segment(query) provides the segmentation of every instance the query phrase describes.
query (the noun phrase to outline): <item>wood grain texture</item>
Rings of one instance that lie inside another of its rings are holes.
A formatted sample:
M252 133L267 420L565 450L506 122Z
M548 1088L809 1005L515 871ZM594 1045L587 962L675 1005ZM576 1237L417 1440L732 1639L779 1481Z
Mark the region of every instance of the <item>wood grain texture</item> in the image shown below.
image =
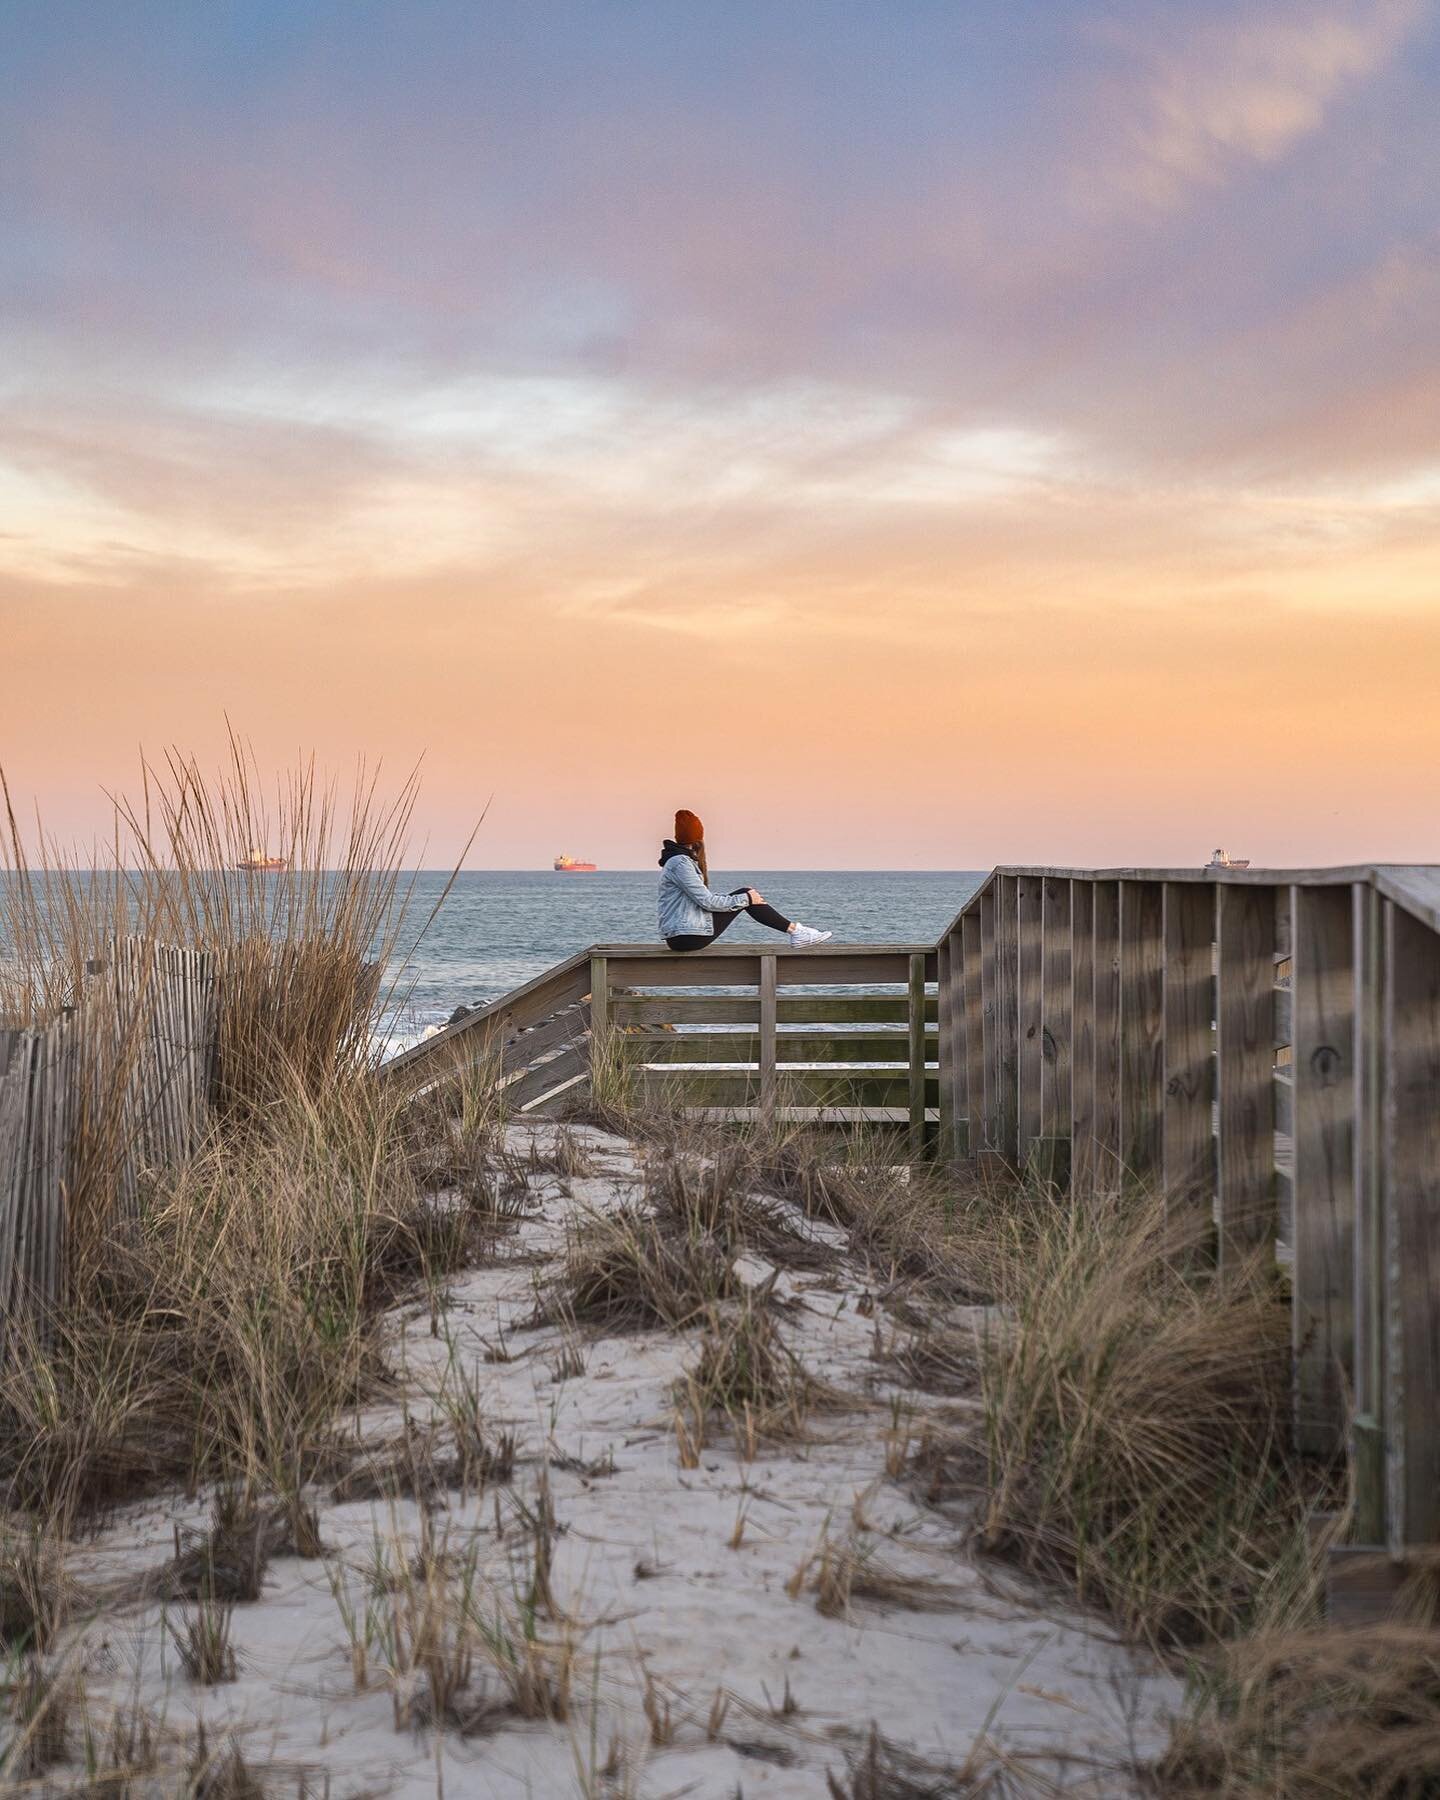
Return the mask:
M1358 1073L1352 889L1295 886L1290 891L1292 922L1294 1056L1292 1070L1293 1140L1292 1315L1295 1368L1295 1423L1297 1447L1308 1453L1330 1455L1344 1443L1346 1399L1354 1368L1355 1196L1355 1128Z
M999 1125L999 1022L997 984L996 898L994 890L986 890L978 904L981 952L982 1066L983 1091L980 1140L977 1153L995 1153L998 1147Z
M1094 1036L1094 1156L1096 1179L1109 1189L1122 1179L1121 1100L1122 1069L1121 1023L1120 883L1113 881L1097 881L1093 888Z
M1161 1143L1164 1085L1163 1038L1164 1011L1163 996L1164 943L1163 886L1158 882L1130 880L1120 883L1121 1155L1126 1172L1140 1182L1161 1178Z
M1162 1168L1167 1207L1185 1215L1186 1241L1195 1241L1209 1230L1215 1194L1214 1093L1214 1038L1213 1021L1215 902L1213 891L1202 886L1166 883L1164 887L1164 977Z
M1018 1157L1023 1166L1036 1139L1041 1134L1043 1046L1043 880L1022 876L1017 882L1017 942L1018 1098Z
M1440 937L1393 902L1384 903L1384 1149L1382 1175L1388 1281L1386 1313L1388 1492L1388 1535L1392 1551L1440 1540L1440 1103Z
M761 957L759 991L759 1046L758 1050L759 1102L764 1113L773 1111L776 1098L777 981L776 958L772 953Z
M1072 1031L1071 1082L1071 1183L1074 1194L1083 1195L1089 1191L1095 1176L1094 1138L1095 1108L1095 1002L1094 883L1079 879L1071 881L1071 1007Z
M983 1142L983 1118L985 1099L985 1035L982 930L982 919L977 911L963 917L960 935L963 997L966 1019L965 1053L967 1064L966 1087L967 1099L965 1155L977 1157Z
M1042 1062L1041 1077L1041 1135L1048 1140L1070 1139L1072 1116L1072 1000L1071 881L1053 878L1044 881L1042 897L1042 937L1043 951L1041 1029Z
M996 893L996 980L997 1040L996 1151L1012 1166L1018 1165L1018 1068L1019 1062L1017 1006L1017 904L1016 883L1014 877L1001 877Z
M1271 887L1223 884L1217 889L1218 993L1217 1007L1219 1260L1221 1269L1275 1239L1273 984L1275 929L1275 890Z
M909 1111L912 1153L918 1157L924 1155L928 1084L925 1057L926 989L926 958L917 954L911 957L909 980L908 1060L909 1068Z
M1357 1065L1354 1179L1356 1210L1354 1313L1355 1318L1352 1440L1355 1492L1356 1540L1376 1545L1386 1541L1385 1411L1386 1391L1385 1314L1387 1283L1384 1215L1381 1177L1385 1140L1383 1121L1384 960L1381 924L1382 896L1367 882L1354 882L1351 887L1354 933L1356 1052Z

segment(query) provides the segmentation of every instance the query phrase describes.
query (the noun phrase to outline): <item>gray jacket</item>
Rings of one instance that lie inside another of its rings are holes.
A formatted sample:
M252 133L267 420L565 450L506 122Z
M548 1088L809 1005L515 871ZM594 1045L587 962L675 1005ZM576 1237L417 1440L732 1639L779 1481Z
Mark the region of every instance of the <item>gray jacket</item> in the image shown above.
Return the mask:
M713 913L742 910L749 902L748 890L722 894L712 891L702 879L696 862L687 854L670 852L662 863L659 882L658 901L659 932L662 938L713 935Z

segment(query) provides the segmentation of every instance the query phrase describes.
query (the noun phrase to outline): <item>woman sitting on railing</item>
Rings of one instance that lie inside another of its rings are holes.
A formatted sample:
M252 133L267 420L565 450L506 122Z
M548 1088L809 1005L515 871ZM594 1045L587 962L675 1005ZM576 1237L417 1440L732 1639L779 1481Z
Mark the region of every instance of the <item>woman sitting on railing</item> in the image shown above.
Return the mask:
M684 952L701 950L719 937L742 911L766 927L788 934L792 947L804 948L827 940L833 934L789 921L752 886L721 894L710 890L702 821L692 812L682 809L675 814L675 837L664 841L660 859L659 906L659 930L670 950Z

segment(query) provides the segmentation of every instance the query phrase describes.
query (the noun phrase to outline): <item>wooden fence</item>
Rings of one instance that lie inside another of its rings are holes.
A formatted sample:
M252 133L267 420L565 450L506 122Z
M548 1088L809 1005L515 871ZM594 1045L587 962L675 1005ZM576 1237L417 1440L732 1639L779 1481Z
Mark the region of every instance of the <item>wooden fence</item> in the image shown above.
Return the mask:
M596 1046L621 1047L634 1080L690 1109L888 1120L950 1157L1031 1172L1076 1195L1128 1181L1155 1185L1212 1231L1219 1265L1271 1248L1292 1297L1296 1442L1309 1453L1353 1449L1361 1555L1381 1549L1396 1572L1404 1547L1440 1543L1440 868L1373 865L1324 871L996 868L934 945L826 946L800 953L729 941L697 956L677 956L651 945L596 945L387 1065L421 1077L449 1053L492 1055L517 1112L557 1113L584 1095Z
M1133 1180L1162 1186L1170 1203L1212 1219L1219 1264L1270 1245L1288 1268L1292 1304L1297 1442L1321 1455L1353 1444L1360 1542L1391 1553L1440 1539L1440 869L1379 865L1326 871L998 868L961 910L938 944L941 1133L949 1153L1035 1169L1083 1194L1091 1185Z
M30 1306L42 1311L60 1302L66 1281L67 1219L72 1199L83 1190L93 1198L103 1189L106 1204L122 1216L138 1209L146 1172L176 1165L192 1152L209 1113L216 1042L216 982L211 953L149 945L126 939L106 962L91 963L73 1006L44 1030L0 1030L0 1328Z

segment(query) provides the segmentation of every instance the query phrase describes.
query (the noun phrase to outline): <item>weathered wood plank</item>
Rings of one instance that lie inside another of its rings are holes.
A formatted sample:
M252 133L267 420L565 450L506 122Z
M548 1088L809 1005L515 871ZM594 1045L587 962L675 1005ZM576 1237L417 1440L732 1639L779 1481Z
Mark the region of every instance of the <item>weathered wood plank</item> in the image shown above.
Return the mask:
M1261 1246L1274 1243L1276 1227L1274 1148L1273 954L1275 938L1275 893L1272 887L1221 884L1217 890L1218 998L1217 1018L1219 1255L1221 1270Z
M1356 1049L1354 1182L1356 1205L1354 1388L1352 1455L1355 1473L1355 1536L1360 1543L1381 1544L1387 1540L1385 1455L1386 1355L1385 1327L1386 1257L1382 1178L1385 1143L1383 1124L1384 968L1380 895L1368 882L1355 882L1351 887L1354 931Z
M499 1090L503 1105L512 1112L519 1112L551 1095L557 1090L589 1074L591 1064L588 1043L573 1046L547 1061L537 1064Z
M381 1068L381 1076L389 1078L432 1060L445 1061L457 1041L473 1041L478 1045L494 1038L494 1034L541 1022L562 1006L583 998L591 984L590 958L583 954L572 957L493 1003L469 1015L462 1021L389 1059Z
M1356 1038L1356 980L1351 888L1292 887L1291 891L1294 1019L1293 1099L1293 1252L1292 1273L1296 1443L1304 1453L1331 1454L1343 1443L1349 1385L1354 1365Z
M1002 877L997 884L996 908L997 1101L995 1150L1012 1166L1018 1166L1018 1078L1019 1050L1017 1003L1018 953L1016 880L1012 877Z
M777 1063L860 1064L899 1071L909 1067L909 1038L906 1032L857 1032L779 1031L776 1040ZM647 1062L758 1064L759 1032L664 1031L655 1030L629 1035L626 1044ZM939 1067L939 1040L933 1033L926 1038L926 1063L934 1073Z
M776 955L778 987L809 986L906 984L911 953L924 955L929 981L937 975L937 954L932 946L909 946L903 950L818 946L808 951L770 951L763 945L723 945L690 953L605 951L615 984L644 989L724 985L756 988L759 978L761 955Z
M758 994L717 994L611 998L610 1017L615 1025L695 1024L700 1023L756 1024L760 1021ZM782 1025L892 1024L908 1028L909 1002L905 996L816 996L779 994L776 1001L777 1021ZM927 1023L935 1020L935 995L926 998Z
M759 1034L758 1061L760 1105L764 1111L772 1111L776 1100L777 975L775 954L768 954L761 957L759 992Z
M1095 996L1094 883L1077 879L1071 882L1071 1006L1072 1028L1071 1091L1071 1184L1073 1193L1083 1196L1093 1185L1095 1174L1094 1138L1095 1120Z
M1214 962L1215 900L1212 888L1167 882L1164 887L1163 1076L1162 1166L1167 1208L1184 1218L1183 1233L1187 1243L1196 1244L1211 1230L1216 1179L1213 1122L1214 1092L1214 1041L1212 1003Z
M893 1108L908 1121L910 1093L909 1074L876 1075L861 1071L816 1072L782 1066L777 1072L776 1109L802 1105L819 1108L870 1106ZM730 1106L759 1105L758 1073L738 1070L697 1070L680 1073L668 1066L661 1070L640 1069L638 1073L645 1093L680 1105ZM932 1075L927 1082L928 1107L938 1108L938 1079Z
M1393 1553L1409 1545L1432 1545L1440 1536L1440 1254L1440 972L1440 936L1391 901L1384 902L1385 1147L1382 1192L1389 1277L1386 1312L1388 1491L1388 1539Z
M1122 1068L1120 1092L1122 1157L1127 1174L1140 1181L1152 1181L1161 1175L1161 1139L1164 1090L1163 1049L1163 980L1164 958L1163 884L1127 880L1120 885L1120 991Z
M1070 1141L1072 1119L1072 998L1071 881L1052 878L1043 882L1042 903L1041 1105L1040 1126L1042 1138L1049 1146ZM1048 1180L1062 1182L1069 1177L1069 1152L1058 1158L1052 1153L1041 1173Z
M604 1043L612 1027L610 984L611 979L607 956L591 955L589 970L589 999L592 1045L600 1045Z
M1017 913L1018 1125L1018 1160L1023 1167L1041 1130L1043 1046L1042 992L1043 976L1043 880L1022 876L1016 883Z
M998 1149L1000 1096L999 1057L1000 1053L997 984L996 897L992 887L983 894L980 903L981 977L983 1069L983 1097L979 1151L993 1153Z
M956 1012L952 990L951 934L939 939L937 950L937 990L938 1034L944 1049L942 1057L943 1070L940 1085L940 1124L939 1141L942 1157L954 1158L954 1125L956 1114L955 1098L957 1083L963 1080L963 1057L958 1054Z
M1121 1099L1122 1073L1121 1032L1121 966L1119 882L1098 880L1093 887L1094 1034L1094 1148L1096 1179L1108 1189L1122 1180Z
M927 1096L925 1031L926 1023L926 958L918 953L910 958L909 981L908 1057L909 1073L909 1108L912 1153L918 1158L924 1154Z
M985 1070L986 1051L982 956L982 917L977 909L962 916L960 938L963 997L966 1020L965 1056L967 1065L966 1082L967 1102L965 1156L977 1157L983 1142L983 1121L986 1085Z

